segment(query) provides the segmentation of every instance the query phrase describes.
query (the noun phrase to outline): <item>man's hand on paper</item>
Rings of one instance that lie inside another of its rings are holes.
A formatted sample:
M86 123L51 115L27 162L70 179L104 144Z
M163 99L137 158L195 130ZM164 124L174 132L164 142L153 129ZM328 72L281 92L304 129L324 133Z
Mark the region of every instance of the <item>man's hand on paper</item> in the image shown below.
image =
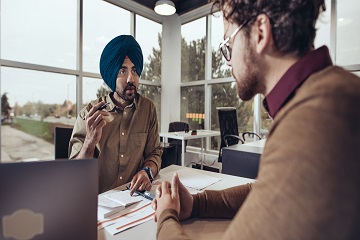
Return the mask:
M176 172L172 179L171 185L167 180L157 187L156 193L156 197L153 201L152 206L156 213L154 219L156 223L160 216L163 211L167 209L173 209L177 211L179 215L179 220L183 220L189 218L191 214L193 205L193 197L185 187L180 181Z
M144 171L139 171L133 178L130 184L130 195L132 196L136 190L140 191L144 191L145 190L150 191L152 186L151 182L146 172Z

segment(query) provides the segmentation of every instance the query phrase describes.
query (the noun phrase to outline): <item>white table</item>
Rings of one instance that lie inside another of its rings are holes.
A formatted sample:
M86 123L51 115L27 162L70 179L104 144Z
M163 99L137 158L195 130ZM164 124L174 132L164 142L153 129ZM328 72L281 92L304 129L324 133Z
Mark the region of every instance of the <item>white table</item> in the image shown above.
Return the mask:
M172 132L160 133L159 135L164 138L164 142L168 142L168 138L180 140L182 141L182 147L181 162L181 166L185 166L185 140L197 139L201 138L201 169L203 168L204 154L204 138L216 136L220 136L220 131L206 130L197 130L196 135L191 135L191 130L187 133L183 132L185 131L179 132Z
M227 219L191 219L181 223L186 234L193 239L203 240L216 239L220 239L226 229L231 221ZM157 223L151 220L132 228L128 229L113 236L103 229L98 231L98 240L119 240L123 239L140 240L156 240ZM206 188L208 190L219 190L252 182L255 180L245 178L196 169L186 168L191 171L197 171L205 175L222 178L220 179L222 180ZM162 174L176 171L185 168L177 165L172 165L162 169L161 168L159 175L154 179L161 179ZM125 189L126 184L116 189Z

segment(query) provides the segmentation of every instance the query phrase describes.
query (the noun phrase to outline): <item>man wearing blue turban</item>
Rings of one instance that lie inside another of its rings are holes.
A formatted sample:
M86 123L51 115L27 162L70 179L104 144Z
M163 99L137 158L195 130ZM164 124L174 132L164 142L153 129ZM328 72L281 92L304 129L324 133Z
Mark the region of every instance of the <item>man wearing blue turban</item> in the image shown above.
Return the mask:
M70 159L99 158L99 193L103 192L119 186L131 181L131 195L137 190L150 190L151 182L160 169L162 149L160 145L157 116L155 106L152 101L138 93L139 80L143 67L143 54L138 42L130 35L121 35L111 40L105 47L100 57L100 72L104 81L110 88L112 92L90 103L80 111L74 127L69 146Z

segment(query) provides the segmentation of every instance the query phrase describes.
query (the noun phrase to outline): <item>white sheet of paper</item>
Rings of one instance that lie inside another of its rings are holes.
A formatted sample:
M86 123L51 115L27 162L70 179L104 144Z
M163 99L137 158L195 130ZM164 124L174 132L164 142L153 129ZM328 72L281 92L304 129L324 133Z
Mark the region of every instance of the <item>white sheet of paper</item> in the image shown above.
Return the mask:
M108 198L103 195L99 195L98 198L98 205L101 206L109 208L115 208L120 206L124 206L124 205L114 201Z
M155 211L152 208L151 204L140 210L120 218L116 220L114 224L109 225L105 227L105 230L109 232L110 234L114 235L127 229L145 222L153 219L155 215L153 215Z
M177 172L180 180L183 184L184 186L198 190L201 190L221 180L221 178L213 177L203 174L200 173L191 169L182 169L178 171ZM174 172L170 172L170 173L163 174L161 175L162 179L166 180L170 182L171 182Z

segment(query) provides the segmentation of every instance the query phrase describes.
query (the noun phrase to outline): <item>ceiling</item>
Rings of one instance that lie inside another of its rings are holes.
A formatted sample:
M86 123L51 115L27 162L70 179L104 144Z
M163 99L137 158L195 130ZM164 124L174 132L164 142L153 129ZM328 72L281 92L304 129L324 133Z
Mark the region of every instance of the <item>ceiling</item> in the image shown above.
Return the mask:
M179 16L183 14L196 9L205 5L209 3L208 0L172 0L174 3L176 7L176 12ZM153 10L157 1L158 0L133 0L136 2L152 10Z

